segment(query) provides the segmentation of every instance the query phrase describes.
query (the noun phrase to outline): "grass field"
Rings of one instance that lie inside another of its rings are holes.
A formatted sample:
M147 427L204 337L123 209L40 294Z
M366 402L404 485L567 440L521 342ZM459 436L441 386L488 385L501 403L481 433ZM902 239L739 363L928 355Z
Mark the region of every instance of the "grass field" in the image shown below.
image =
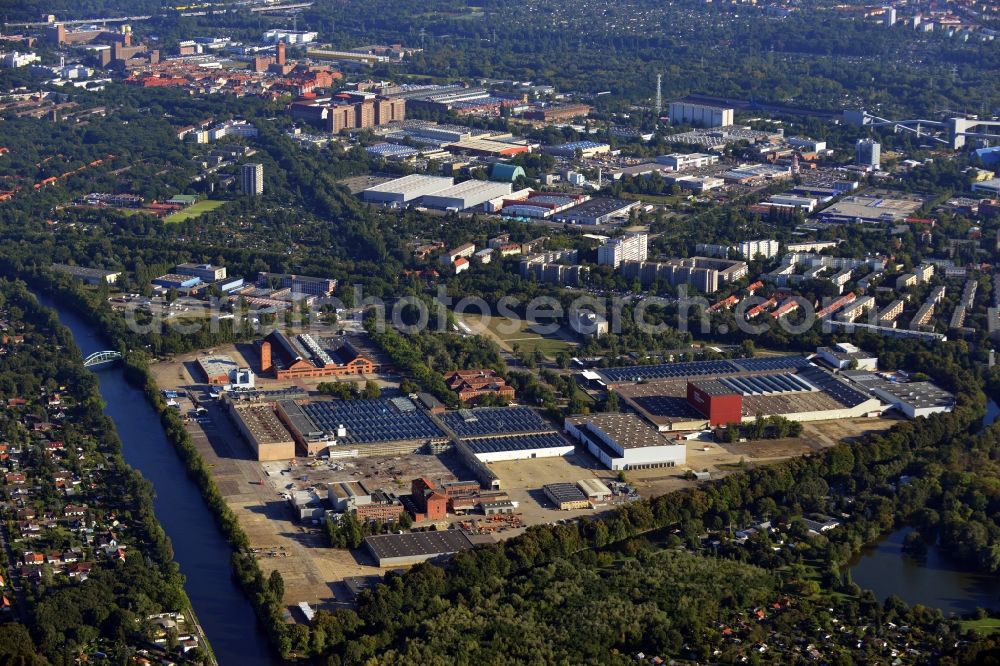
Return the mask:
M987 618L979 620L971 620L961 621L962 630L972 630L980 634L985 635L1000 633L1000 618Z
M214 210L224 205L227 201L212 200L208 199L199 201L187 208L172 214L164 218L165 222L179 222L198 217L203 214Z
M520 351L531 353L537 350L546 356L551 358L560 351L575 348L575 344L554 336L544 337L533 330L535 323L526 321L518 321L502 317L490 317L484 321L482 316L477 314L463 314L460 318L475 332L480 333L484 332L495 339L504 350L512 351L515 343Z

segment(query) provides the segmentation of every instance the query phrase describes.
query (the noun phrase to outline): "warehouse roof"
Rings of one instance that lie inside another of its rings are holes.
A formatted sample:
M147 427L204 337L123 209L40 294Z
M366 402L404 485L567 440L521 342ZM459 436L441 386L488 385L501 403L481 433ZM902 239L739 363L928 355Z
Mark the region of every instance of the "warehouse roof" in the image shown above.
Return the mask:
M453 183L453 179L449 177L442 177L430 176L419 174L413 174L372 186L365 191L378 192L402 193L419 192L423 193L424 188L433 187L439 187L438 191L451 187Z
M219 376L229 376L230 371L238 368L237 364L229 355L216 354L202 356L197 359L200 366L205 373L210 379Z
M880 380L870 385L872 389L879 390L897 399L901 404L905 404L918 409L932 407L949 407L955 405L955 396L930 382L910 382L904 383Z
M629 413L602 413L590 415L569 417L569 421L578 427L582 425L599 431L625 449L672 445L672 443L636 415Z
M562 482L560 483L547 484L543 486L543 490L548 493L551 498L560 503L564 502L587 501L588 497L576 484Z
M445 425L460 437L482 436L534 432L545 432L555 430L552 426L542 419L535 410L527 407L507 407L466 409L442 414L441 418Z
M639 202L613 198L594 198L554 215L556 221L563 219L576 219L580 217L599 217L607 215L622 214L640 205Z
M402 410L398 404L386 399L348 400L314 401L302 405L302 409L319 430L334 434L342 424L348 435L339 439L345 443L366 443L439 439L445 436L425 413L414 408ZM407 398L406 403L413 404Z
M440 531L382 535L370 536L365 538L365 544L375 557L380 560L399 558L431 557L453 553L473 548L473 544L465 533L459 530Z
M512 193L510 184L487 181L482 181L471 179L437 192L429 196L436 197L460 197L473 196L482 194L492 198Z
M544 434L532 434L509 437L488 437L468 440L464 442L474 454L481 454L511 451L521 451L537 449L558 448L573 448L574 445L555 433L546 433Z

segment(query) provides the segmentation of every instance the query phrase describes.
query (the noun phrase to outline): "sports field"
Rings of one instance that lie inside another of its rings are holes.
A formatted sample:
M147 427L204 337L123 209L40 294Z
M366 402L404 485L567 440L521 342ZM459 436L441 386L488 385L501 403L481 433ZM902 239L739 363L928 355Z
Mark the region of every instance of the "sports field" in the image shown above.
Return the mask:
M212 211L224 205L226 201L206 199L199 201L187 208L172 214L163 219L166 222L179 222L198 217L204 213Z
M552 357L561 350L573 350L577 344L562 339L557 332L544 336L533 330L540 326L533 322L516 320L503 317L484 317L478 314L462 314L460 318L472 332L487 335L497 341L501 348L507 351L513 351L516 344L518 350L531 353L537 350L548 357Z

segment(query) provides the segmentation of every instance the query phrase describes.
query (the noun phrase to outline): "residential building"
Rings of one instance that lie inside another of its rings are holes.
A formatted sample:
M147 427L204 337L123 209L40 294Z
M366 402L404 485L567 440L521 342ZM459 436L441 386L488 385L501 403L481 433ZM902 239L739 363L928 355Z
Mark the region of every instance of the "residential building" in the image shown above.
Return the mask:
M740 255L747 259L753 260L759 256L768 259L778 255L779 251L779 244L777 240L769 239L765 240L755 240L743 241L738 244L737 249Z
M624 262L628 261L641 262L646 261L648 254L647 242L649 237L644 233L631 233L621 237L610 239L598 248L598 264L617 268Z
M864 138L866 139L859 139L856 144L856 157L855 162L860 165L867 166L877 171L880 167L880 153L881 147L880 143L872 139Z
M734 109L681 102L671 102L669 106L669 116L672 124L685 124L709 128L729 126L734 125Z
M241 189L244 194L257 195L263 194L264 190L264 178L263 165L258 163L250 163L241 166Z

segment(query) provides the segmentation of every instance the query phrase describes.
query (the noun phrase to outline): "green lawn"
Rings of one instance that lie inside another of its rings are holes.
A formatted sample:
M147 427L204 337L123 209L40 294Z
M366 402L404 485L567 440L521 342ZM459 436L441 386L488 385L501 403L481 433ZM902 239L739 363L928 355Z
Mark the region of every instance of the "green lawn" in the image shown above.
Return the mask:
M551 337L544 337L532 329L533 323L525 321L516 321L502 317L490 317L485 323L489 334L497 340L504 348L511 350L515 342L521 351L532 353L537 350L546 356L552 358L560 351L572 349L575 345L562 339ZM473 330L478 332L481 328L483 323L481 316L476 314L465 314L461 317Z
M980 634L985 635L1000 633L1000 618L987 618L979 620L971 620L961 621L962 630L972 630Z
M179 222L198 217L204 213L212 211L224 205L226 201L206 199L198 202L187 208L172 214L164 218L165 222Z

